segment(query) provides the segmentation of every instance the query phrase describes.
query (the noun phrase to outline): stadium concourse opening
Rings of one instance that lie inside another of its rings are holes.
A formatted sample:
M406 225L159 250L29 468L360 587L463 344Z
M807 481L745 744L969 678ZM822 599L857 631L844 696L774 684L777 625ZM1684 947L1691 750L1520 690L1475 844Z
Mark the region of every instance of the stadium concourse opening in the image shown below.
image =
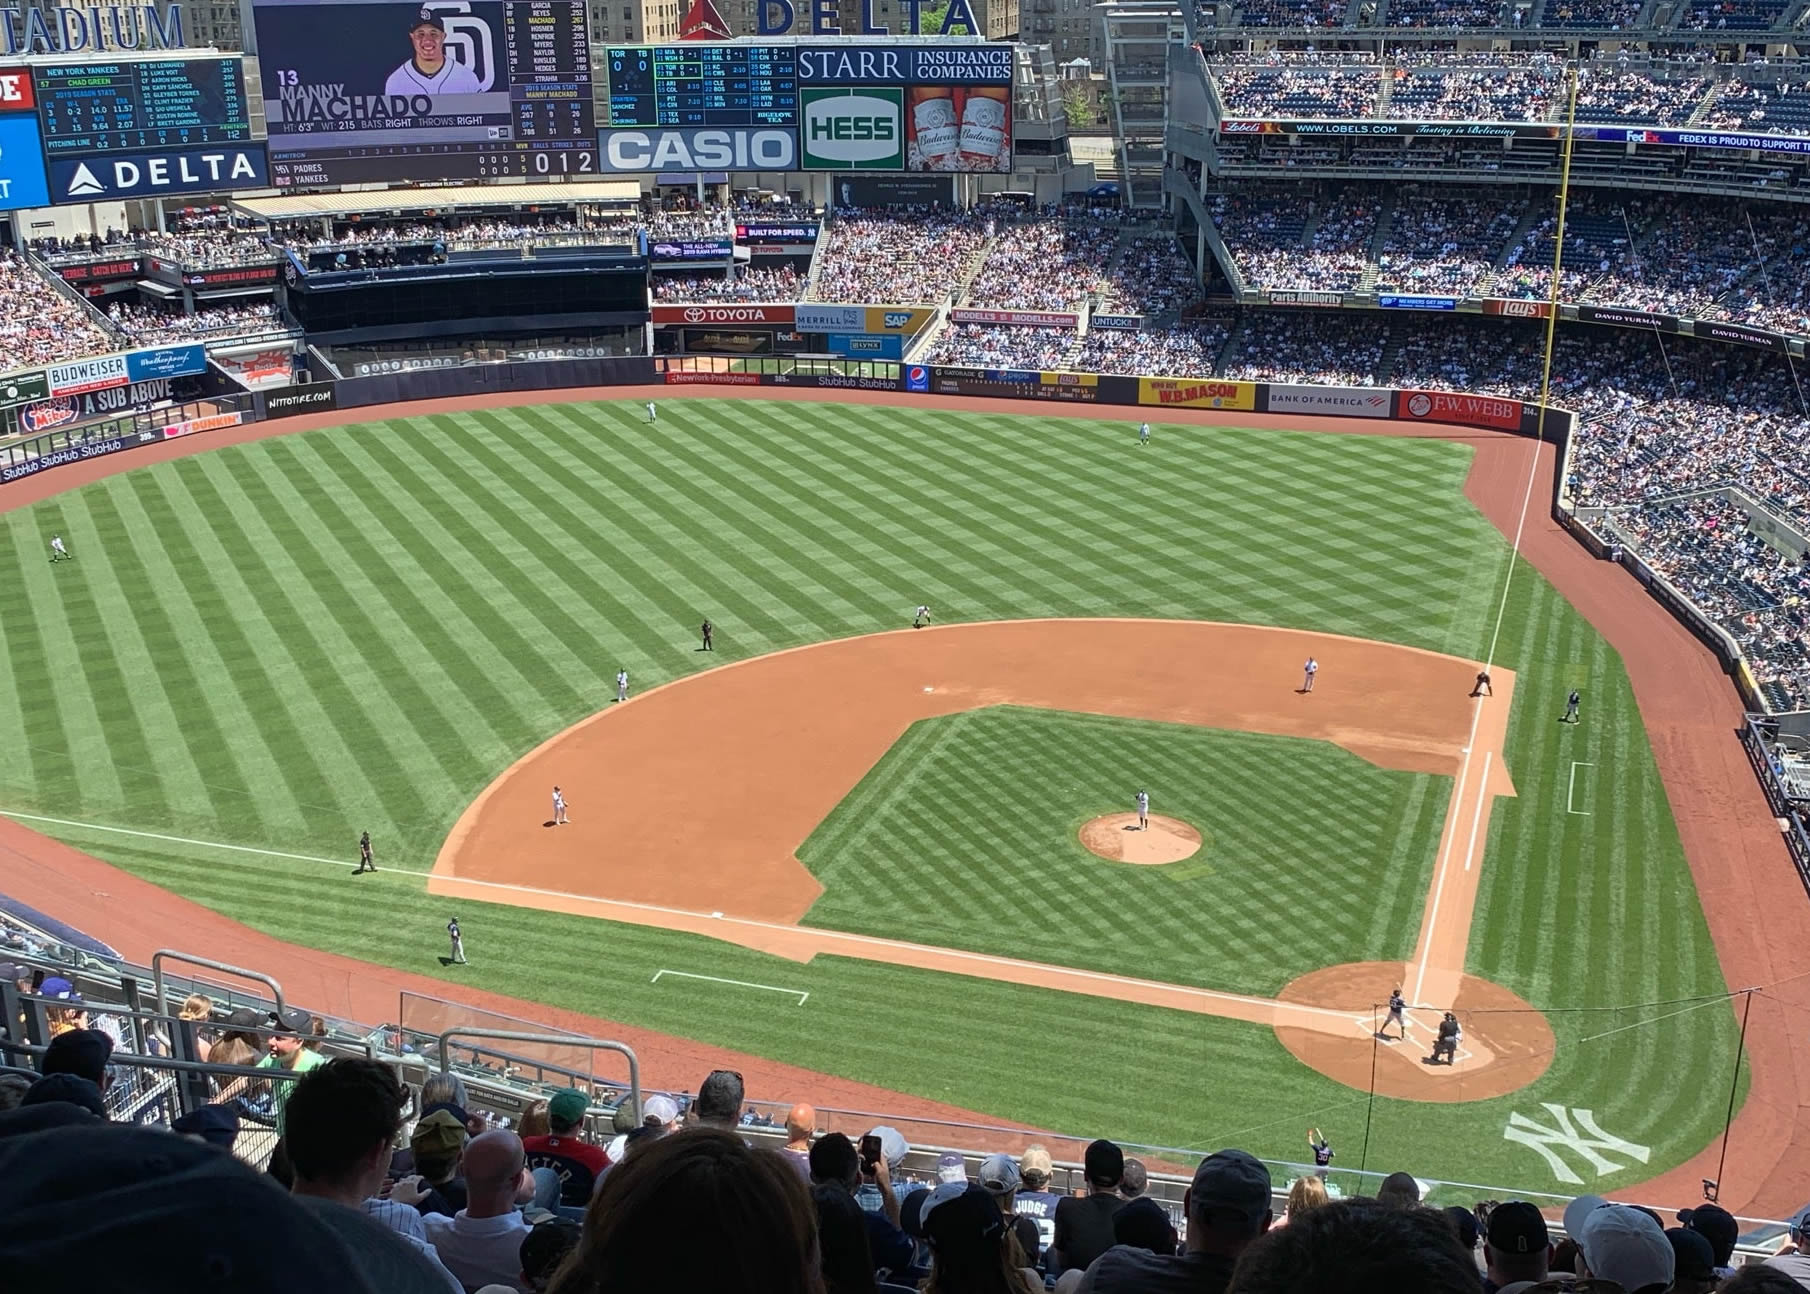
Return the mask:
M706 935L802 962L830 954L972 975L1267 1024L1302 1061L1347 1085L1410 1099L1462 1101L1499 1097L1539 1078L1552 1059L1553 1035L1542 1014L1510 992L1463 974L1491 804L1514 790L1501 756L1515 683L1511 670L1495 670L1493 697L1471 695L1478 663L1416 648L1307 631L1190 621L1091 619L994 622L886 632L774 652L671 682L589 717L527 754L479 795L449 834L429 879L430 893L567 912ZM808 836L915 721L1005 704L1326 740L1382 768L1451 776L1452 788L1414 954L1406 966L1330 967L1298 980L1277 1000L800 925L823 888L796 855ZM609 785L609 798L556 832L541 830L550 786ZM1465 1043L1451 1064L1421 1064L1440 1014L1478 1004L1494 1009L1467 1022ZM1386 1044L1372 1075L1378 1021L1370 1008L1399 986L1416 1008L1398 1042ZM1313 691L1302 690L1301 663L1312 656L1321 666Z

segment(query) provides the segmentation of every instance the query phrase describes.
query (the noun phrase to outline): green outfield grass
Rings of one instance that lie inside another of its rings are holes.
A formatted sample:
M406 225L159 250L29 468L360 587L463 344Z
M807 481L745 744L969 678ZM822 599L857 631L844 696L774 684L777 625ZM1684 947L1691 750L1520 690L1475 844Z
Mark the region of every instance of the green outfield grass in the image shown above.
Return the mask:
M1000 707L918 722L809 839L799 855L826 888L805 918L809 924L1040 959L1171 982L1268 995L1307 971L1348 961L1406 959L1412 951L1452 779L1383 770L1327 742L1077 714ZM1079 844L1078 828L1101 813L1128 812L1139 784L1152 791L1152 811L1181 818L1203 831L1202 850L1189 860L1164 868L1104 862ZM1290 928L1314 931L1312 940L1276 937ZM1127 967L1127 946L1141 948L1135 968Z
M1350 1163L1364 1124L1365 1098L1302 1068L1263 1030L1199 1017L831 958L803 967L692 937L471 903L460 910L475 964L441 970L443 908L419 879L462 806L513 758L603 703L619 665L642 687L740 656L903 624L922 600L944 621L1062 615L1189 617L1305 627L1472 655L1486 647L1509 552L1461 495L1469 450L1433 441L1160 427L1149 449L1135 448L1132 424L824 404L669 401L652 429L637 404L545 406L367 425L279 438L129 472L1 518L0 808L78 822L351 861L358 831L370 829L386 871L353 883L334 867L64 826L33 824L279 937L723 1044L1064 1130L1204 1147L1233 1141L1265 1154L1295 1154L1307 1123L1326 1127ZM1470 966L1551 1010L1562 1052L1547 1079L1508 1099L1455 1107L1376 1102L1370 1166L1530 1187L1562 1187L1540 1155L1501 1137L1510 1111L1545 1119L1542 1102L1592 1109L1604 1130L1652 1149L1647 1163L1589 1183L1606 1187L1674 1164L1718 1131L1733 1058L1733 1012L1723 1003L1599 1011L1722 992L1720 974L1630 690L1614 653L1524 565L1516 572L1498 662L1521 672L1506 756L1519 794L1493 813ZM1276 976L1320 953L1312 895L1277 890L1269 911L1231 874L1210 897L1240 923L1225 957ZM1373 836L1353 863L1400 887L1406 928L1369 930L1370 912L1346 913L1351 940L1411 944L1419 887L1382 857L1420 829L1369 804L1345 828ZM734 989L647 983L663 967L810 990L804 1009ZM1118 931L1125 968L1177 956L1171 927ZM707 614L718 626L715 660L694 653L693 627ZM1554 723L1571 686L1585 692L1584 724ZM48 566L43 541L58 531L78 560ZM1056 932L1037 951L1053 960L1083 960Z

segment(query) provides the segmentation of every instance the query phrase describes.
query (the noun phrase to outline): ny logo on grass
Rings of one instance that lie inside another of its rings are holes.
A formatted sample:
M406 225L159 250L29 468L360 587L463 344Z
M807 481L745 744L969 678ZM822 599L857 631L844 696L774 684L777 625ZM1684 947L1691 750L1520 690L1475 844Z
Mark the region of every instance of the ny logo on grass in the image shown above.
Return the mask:
M1543 1156L1556 1180L1569 1184L1582 1184L1585 1179L1577 1174L1557 1151L1564 1148L1587 1162L1599 1178L1628 1167L1607 1156L1617 1154L1644 1165L1650 1158L1650 1149L1604 1133L1597 1124L1592 1110L1581 1108L1569 1109L1558 1103L1541 1103L1554 1122L1550 1127L1518 1113L1511 1113L1503 1135L1506 1140L1527 1146Z

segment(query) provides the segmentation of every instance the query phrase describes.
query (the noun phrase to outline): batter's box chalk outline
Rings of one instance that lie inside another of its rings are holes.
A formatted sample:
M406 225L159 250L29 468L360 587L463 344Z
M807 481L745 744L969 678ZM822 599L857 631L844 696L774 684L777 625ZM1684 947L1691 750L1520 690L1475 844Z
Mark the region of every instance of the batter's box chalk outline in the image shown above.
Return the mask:
M730 979L661 968L652 977L649 984L657 984L663 976L667 976L715 983L796 996L798 1000L795 1005L802 1007L810 996L809 992Z
M1400 1046L1405 1043L1429 1047L1437 1035L1437 1021L1430 1027L1416 1017L1413 1008L1404 1012L1406 1027L1402 1036L1391 1035L1385 1038L1376 1033L1379 1027L1378 1020L1387 1023L1387 1011L1374 1015L1356 1015L1349 1017L1359 1033L1370 1039L1392 1047ZM1460 1061L1474 1058L1475 1054L1461 1042L1455 1053L1455 1058ZM1417 1041L1417 1031L1424 1032L1426 1041Z

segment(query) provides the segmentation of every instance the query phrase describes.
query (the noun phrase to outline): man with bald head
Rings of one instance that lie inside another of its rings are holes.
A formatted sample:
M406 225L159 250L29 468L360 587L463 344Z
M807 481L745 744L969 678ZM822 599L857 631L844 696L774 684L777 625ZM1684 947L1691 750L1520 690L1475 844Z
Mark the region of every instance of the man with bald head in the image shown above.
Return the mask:
M463 1161L468 1205L454 1216L428 1215L423 1218L428 1240L444 1264L468 1290L491 1284L518 1287L521 1243L530 1230L517 1205L533 1197L533 1179L527 1171L523 1143L513 1131L493 1130L472 1139L465 1148Z
M815 1130L815 1110L810 1104L797 1103L788 1111L785 1121L787 1140L784 1151L805 1182L810 1183L809 1154Z

